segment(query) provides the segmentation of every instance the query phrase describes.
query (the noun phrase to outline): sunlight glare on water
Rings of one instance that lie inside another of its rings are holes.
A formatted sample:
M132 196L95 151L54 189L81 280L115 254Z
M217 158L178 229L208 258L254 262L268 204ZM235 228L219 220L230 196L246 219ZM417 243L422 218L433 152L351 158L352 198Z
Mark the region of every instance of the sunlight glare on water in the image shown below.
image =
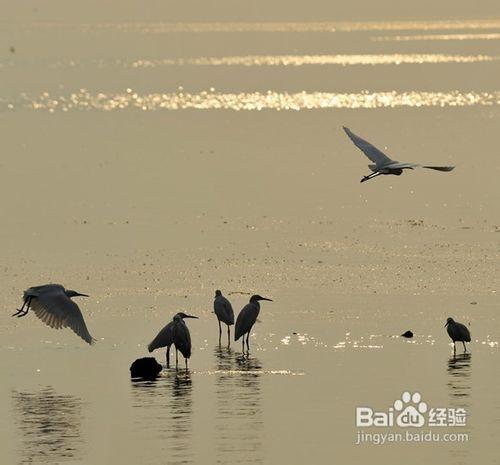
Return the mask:
M331 108L366 109L407 107L440 107L451 106L458 107L499 105L500 101L500 91L492 92L461 92L457 91L443 92L367 92L353 93L307 92L292 93L267 91L267 93L254 92L230 93L221 93L206 91L194 94L188 92L140 94L128 88L126 92L115 94L92 94L82 88L80 91L66 96L53 96L48 93L44 93L38 97L22 96L19 102L7 102L8 109L12 110L16 108L53 111L90 110L111 111L115 110L136 109L147 111L195 109L206 110L220 109L233 110L262 110L266 109L281 110L323 109Z

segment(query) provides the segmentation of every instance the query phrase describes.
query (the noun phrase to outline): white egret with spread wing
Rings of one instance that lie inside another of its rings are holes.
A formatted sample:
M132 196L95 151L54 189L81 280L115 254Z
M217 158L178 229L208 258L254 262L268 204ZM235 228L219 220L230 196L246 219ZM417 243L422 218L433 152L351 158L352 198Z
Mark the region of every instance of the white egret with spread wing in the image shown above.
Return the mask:
M413 169L419 167L446 172L452 171L455 166L431 166L412 163L399 162L391 159L387 155L365 140L355 134L348 127L342 127L351 140L373 163L367 166L372 170L372 174L363 177L360 182L364 182L377 176L382 175L401 175L405 169Z

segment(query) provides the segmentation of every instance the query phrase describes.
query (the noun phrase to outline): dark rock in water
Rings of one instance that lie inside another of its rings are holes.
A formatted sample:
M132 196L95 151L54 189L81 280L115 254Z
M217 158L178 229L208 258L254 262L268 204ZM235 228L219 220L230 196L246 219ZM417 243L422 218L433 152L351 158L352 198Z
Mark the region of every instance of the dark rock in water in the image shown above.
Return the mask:
M146 357L135 360L130 367L131 377L136 378L153 379L157 377L162 370L162 366L158 363L154 357Z
M411 330L410 332L409 330L407 331L401 335L401 337L410 338L412 338L414 335Z

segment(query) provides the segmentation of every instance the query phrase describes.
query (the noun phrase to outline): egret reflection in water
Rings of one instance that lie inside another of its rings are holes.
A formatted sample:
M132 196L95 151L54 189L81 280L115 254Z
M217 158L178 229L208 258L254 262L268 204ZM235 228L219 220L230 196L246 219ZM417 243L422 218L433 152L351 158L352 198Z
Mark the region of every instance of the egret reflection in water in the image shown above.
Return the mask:
M132 381L132 406L138 411L134 427L134 434L146 443L157 444L161 439L162 453L168 454L169 463L193 463L193 454L190 445L192 434L192 382L190 372L184 372L180 374L170 371L165 375L153 381ZM157 458L151 463L157 463Z
M27 392L20 392L14 391L12 395L15 415L21 435L21 445L20 449L21 463L59 463L77 460L82 454L83 443L81 430L82 408L82 401L75 396L58 394L52 387L47 387L37 391Z
M472 357L470 353L464 353L462 354L454 355L449 358L447 362L448 382L447 384L450 390L450 401L456 401L458 407L463 407L465 401L467 401L471 394L471 363Z
M217 446L217 463L262 463L262 436L263 432L261 378L262 374L262 366L259 360L253 357L237 355L233 350L227 347L216 346L214 350L216 371L215 376L216 412L214 441Z

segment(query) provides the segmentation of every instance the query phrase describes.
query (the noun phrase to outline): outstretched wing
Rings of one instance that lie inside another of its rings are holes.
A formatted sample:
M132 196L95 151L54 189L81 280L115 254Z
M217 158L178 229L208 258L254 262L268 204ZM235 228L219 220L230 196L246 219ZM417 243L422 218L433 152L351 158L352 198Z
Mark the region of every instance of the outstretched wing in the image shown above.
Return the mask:
M456 167L452 166L421 166L424 168L431 169L439 171L447 172L451 171Z
M148 346L148 351L151 352L158 348L170 346L173 342L173 322L170 322L162 329Z
M429 166L413 163L398 162L394 162L389 165L387 165L387 168L396 169L412 169L420 167L420 168L424 168L436 170L446 172L452 171L454 168L453 166Z
M354 144L373 162L378 166L389 164L394 162L385 154L370 143L355 134L347 127L343 127L344 130Z
M95 342L88 330L82 314L77 304L67 297L63 289L53 288L46 292L40 292L38 296L31 299L30 307L34 312L44 323L53 328L60 329L67 326L71 329L87 343L92 344Z

